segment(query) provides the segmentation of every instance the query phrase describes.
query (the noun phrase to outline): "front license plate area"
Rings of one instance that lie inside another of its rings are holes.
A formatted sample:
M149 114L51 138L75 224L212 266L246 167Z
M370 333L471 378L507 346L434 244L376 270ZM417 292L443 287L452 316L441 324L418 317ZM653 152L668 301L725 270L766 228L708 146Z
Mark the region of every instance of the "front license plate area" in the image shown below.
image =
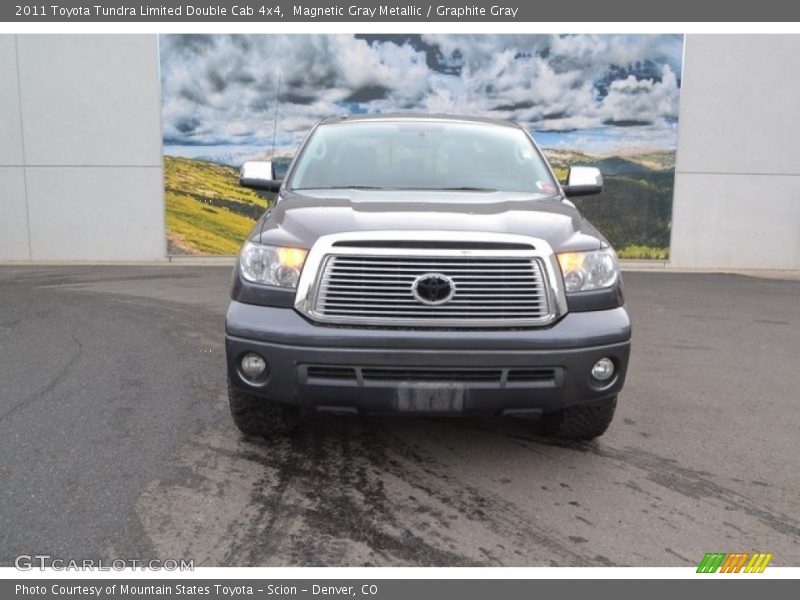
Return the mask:
M466 395L465 385L453 383L432 384L407 382L401 385L398 390L397 409L401 412L441 413L458 413L464 411L464 399Z

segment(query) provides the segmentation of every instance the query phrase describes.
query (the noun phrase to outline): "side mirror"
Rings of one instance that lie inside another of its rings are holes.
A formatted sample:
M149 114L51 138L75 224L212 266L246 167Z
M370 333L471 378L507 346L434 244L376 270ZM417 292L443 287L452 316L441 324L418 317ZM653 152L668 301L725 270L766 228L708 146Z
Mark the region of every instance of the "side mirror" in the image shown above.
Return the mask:
M601 172L596 167L574 166L569 169L567 180L567 184L562 187L566 196L570 197L591 195L601 193L603 188L603 180Z
M275 178L274 167L272 161L246 161L241 167L239 183L244 187L271 192L278 192L282 183Z

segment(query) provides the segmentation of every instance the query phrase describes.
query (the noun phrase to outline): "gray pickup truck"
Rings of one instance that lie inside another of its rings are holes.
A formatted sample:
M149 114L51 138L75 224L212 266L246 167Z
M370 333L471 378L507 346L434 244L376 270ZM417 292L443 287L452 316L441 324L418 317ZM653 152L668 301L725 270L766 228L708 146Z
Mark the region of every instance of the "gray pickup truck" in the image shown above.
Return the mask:
M627 370L631 331L616 254L605 239L578 211L568 197L600 193L603 179L594 167L572 167L561 185L530 134L513 123L484 119L429 115L381 115L331 118L319 122L305 138L283 181L277 180L272 162L247 162L242 168L241 185L278 194L244 243L233 273L232 298L226 318L226 346L230 408L235 423L245 434L270 436L295 430L306 412L324 411L372 414L533 416L540 432L576 439L591 439L604 433L611 421Z

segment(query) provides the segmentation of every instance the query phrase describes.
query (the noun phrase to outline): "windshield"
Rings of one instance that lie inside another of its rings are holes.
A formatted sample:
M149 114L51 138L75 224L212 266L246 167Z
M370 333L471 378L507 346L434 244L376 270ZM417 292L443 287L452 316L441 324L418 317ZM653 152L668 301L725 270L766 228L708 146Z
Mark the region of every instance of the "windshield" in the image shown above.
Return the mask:
M380 122L357 122L323 125L317 128L299 157L288 187L294 190L340 188L501 191L546 194L556 194L557 187L544 161L524 131L516 128L475 123L439 121L384 121Z

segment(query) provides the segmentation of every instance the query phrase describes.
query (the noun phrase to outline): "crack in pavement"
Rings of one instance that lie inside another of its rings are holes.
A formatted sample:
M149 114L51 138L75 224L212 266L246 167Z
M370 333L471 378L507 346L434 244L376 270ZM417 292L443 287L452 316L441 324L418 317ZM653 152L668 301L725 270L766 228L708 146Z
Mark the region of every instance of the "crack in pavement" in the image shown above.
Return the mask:
M0 415L0 420L5 419L26 406L35 400L45 396L55 388L64 378L69 373L83 353L83 345L74 334L70 334L72 340L77 350L70 356L68 361L48 382L43 388L24 398L22 400Z

